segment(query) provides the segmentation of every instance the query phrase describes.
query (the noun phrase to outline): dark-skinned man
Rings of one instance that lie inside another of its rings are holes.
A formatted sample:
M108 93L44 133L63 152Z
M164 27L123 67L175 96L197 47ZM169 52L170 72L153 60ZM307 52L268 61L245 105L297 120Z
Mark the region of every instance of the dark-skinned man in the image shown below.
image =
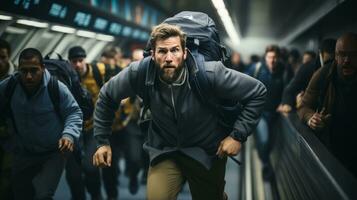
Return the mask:
M55 192L65 165L66 153L73 150L74 141L79 137L82 127L82 113L74 98L66 86L58 81L58 98L59 106L57 111L51 99L48 86L50 81L54 80L44 66L41 53L37 49L29 48L21 52L19 58L19 73L4 80L0 83L0 98L5 99L4 95L11 80L15 80L14 90L9 101L9 105L3 105L5 101L1 101L1 115L6 113L6 117L12 119L12 123L14 128L14 151L13 156L12 179L14 195L15 199L52 199Z

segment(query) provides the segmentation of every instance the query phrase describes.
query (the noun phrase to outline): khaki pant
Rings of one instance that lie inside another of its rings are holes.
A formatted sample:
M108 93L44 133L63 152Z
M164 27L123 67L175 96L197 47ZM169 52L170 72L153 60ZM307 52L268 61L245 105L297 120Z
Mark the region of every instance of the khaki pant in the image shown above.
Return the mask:
M218 200L225 199L224 194L225 178L225 171L226 159L218 159L214 161L210 170L208 170L198 162L187 156L182 154L176 154L167 159L162 161L154 166L149 168L147 187L147 196L148 200L175 200L180 192L185 180L188 181L192 197L193 200Z

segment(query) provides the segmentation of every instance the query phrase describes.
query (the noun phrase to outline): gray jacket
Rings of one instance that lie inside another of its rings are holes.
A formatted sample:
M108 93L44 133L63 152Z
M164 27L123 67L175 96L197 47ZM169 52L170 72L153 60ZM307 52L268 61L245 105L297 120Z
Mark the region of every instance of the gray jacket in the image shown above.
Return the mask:
M227 68L220 62L205 62L206 71L209 81L213 86L213 93L220 98L237 100L243 104L244 108L238 117L234 125L235 132L227 133L220 124L218 117L213 110L202 104L192 90L188 80L189 76L198 71L197 65L186 69L187 75L182 83L168 85L164 83L157 78L156 73L152 74L146 84L154 83L153 92L150 93L150 107L152 118L148 133L148 140L144 145L144 149L148 151L150 156L150 160L152 165L167 157L170 153L179 151L189 156L203 164L206 168L210 168L212 160L216 157L215 154L221 141L229 135L236 139L238 133L247 136L253 131L259 119L265 101L266 91L265 86L260 82L255 79L236 71ZM111 126L115 112L121 100L128 97L137 95L142 97L143 94L142 89L137 87L144 84L132 84L138 82L138 72L139 62L134 62L105 84L101 89L94 114L94 134L100 146L109 144L108 138L111 133ZM186 60L186 65L194 63L189 55Z

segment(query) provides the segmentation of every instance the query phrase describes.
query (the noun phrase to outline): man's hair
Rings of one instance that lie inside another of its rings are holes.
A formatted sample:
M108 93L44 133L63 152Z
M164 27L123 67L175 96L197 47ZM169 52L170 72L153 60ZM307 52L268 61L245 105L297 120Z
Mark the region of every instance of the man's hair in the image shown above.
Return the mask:
M278 46L276 45L270 45L268 46L267 46L265 50L265 54L267 54L269 52L275 52L278 57L280 54L280 50Z
M179 27L175 25L171 25L166 23L162 23L154 27L150 38L150 45L153 51L157 47L155 46L157 41L160 40L164 40L169 38L178 36L180 39L181 45L184 50L186 46L186 35Z
M299 50L294 48L295 49L293 49L289 52L289 56L293 58L295 60L293 61L298 61L299 60L301 56Z
M121 50L119 48L113 47L108 47L110 48L106 48L102 53L101 56L107 58L115 58L115 56L118 52L119 54Z
M334 55L335 53L336 39L328 38L326 39L325 39L320 43L319 48L320 52L324 52Z
M310 50L304 52L304 54L306 54L312 57L312 59L316 59L317 56L315 52L313 51L308 51Z
M0 39L0 49L6 49L9 56L11 55L11 46L10 45L6 40Z
M41 65L42 67L43 63L43 59L42 55L40 51L34 48L28 48L24 49L20 54L19 59L18 61L20 65L21 60L29 60L35 58L37 58Z

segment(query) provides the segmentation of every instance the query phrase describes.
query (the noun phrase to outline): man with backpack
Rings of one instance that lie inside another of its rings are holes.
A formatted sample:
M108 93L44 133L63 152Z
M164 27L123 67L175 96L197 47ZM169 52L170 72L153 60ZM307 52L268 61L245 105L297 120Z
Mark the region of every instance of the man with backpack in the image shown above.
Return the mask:
M98 200L102 199L101 190L100 172L98 168L94 167L92 164L92 156L95 152L96 148L96 143L94 139L93 132L93 121L92 116L89 119L85 120L80 140L82 156L79 164L72 155L68 160L66 166L66 177L71 193L73 199L85 199L85 185L90 195L92 200ZM78 46L74 46L68 50L68 60L70 61L71 65L76 71L80 78L82 87L89 91L92 97L93 102L95 102L97 98L99 92L99 88L96 83L93 77L92 65L86 63L86 52L82 47Z
M356 115L357 111L357 33L348 33L341 36L337 41L335 51L335 58L333 62L325 65L315 72L309 83L302 100L302 104L298 109L298 114L301 120L305 123L316 133L319 138L327 147L356 178L357 176L357 167L356 163L357 155L355 148L357 144L357 139L356 135L357 131Z
M29 48L21 52L19 58L19 73L11 76L0 82L1 118L11 120L14 132L13 137L14 146L13 155L12 180L15 199L52 199L58 184L64 167L65 161L66 153L73 150L73 145L79 136L82 128L82 113L77 103L66 86L50 75L44 65L41 53L37 49Z
M152 49L151 55L139 62L134 62L105 84L101 90L94 116L94 132L99 145L93 159L95 165L102 167L110 166L112 153L108 138L111 132L110 127L114 113L120 101L130 96L137 94L144 100L144 104L150 109L152 118L150 122L148 133L148 140L143 146L149 152L151 164L148 172L147 189L147 196L148 200L175 199L182 187L185 180L188 181L193 199L212 199L216 200L228 198L224 194L226 156L232 156L238 154L242 144L257 124L264 102L266 90L263 84L248 76L227 68L220 61L204 62L198 53L196 59L186 48L186 34L177 26L164 23L155 27L151 34L150 44ZM212 87L210 91L216 97L226 100L233 100L241 102L243 106L240 113L235 113L235 121L230 132L224 126L218 113L221 110L216 110L198 96L203 92L194 83L199 84L203 82L195 82L199 73L207 78Z

